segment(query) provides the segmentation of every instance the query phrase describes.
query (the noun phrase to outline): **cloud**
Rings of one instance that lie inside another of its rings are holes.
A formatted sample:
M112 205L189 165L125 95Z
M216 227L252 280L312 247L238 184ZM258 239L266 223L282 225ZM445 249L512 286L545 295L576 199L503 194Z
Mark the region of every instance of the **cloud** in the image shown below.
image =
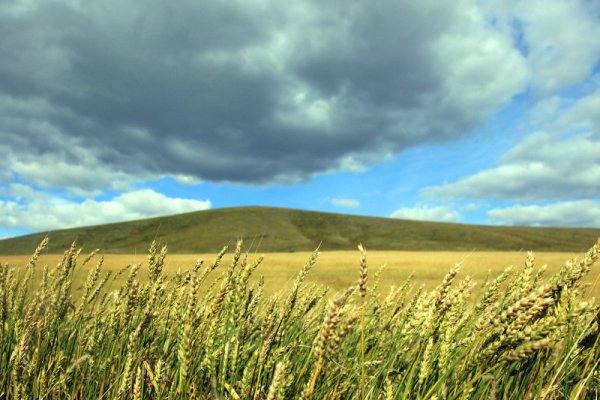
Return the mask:
M528 61L514 45L511 34L489 24L489 16L472 2L346 1L295 1L283 3L275 1L182 1L175 7L165 2L110 1L99 7L95 2L50 1L46 2L17 1L1 5L0 20L0 155L9 170L21 179L41 187L67 189L74 193L91 193L108 188L125 188L134 180L177 175L187 182L204 181L258 184L298 182L324 172L363 168L424 142L440 142L468 134L515 95L527 89ZM570 38L569 45L573 47L593 41L590 35ZM561 58L565 45L555 50Z
M345 198L335 198L331 200L332 205L343 208L350 208L355 209L360 207L360 201L356 200L357 199Z
M401 208L392 213L391 217L394 218L416 220L450 222L454 222L459 220L460 216L457 212L449 207L440 206L438 207L425 207L405 208Z
M600 26L597 19L598 13L592 3L574 2L557 2L550 5L535 0L531 2L493 2L489 6L495 13L494 25L502 31L510 32L523 56L530 72L528 81L537 96L528 112L523 116L521 127L525 138L500 158L496 167L480 171L452 183L426 188L421 193L429 198L463 199L493 199L525 201L589 199L600 197L600 128L600 117L597 111L600 107L600 79L593 71L600 58ZM580 84L577 93L564 94L559 92ZM591 40L581 40L586 36Z
M584 227L600 227L600 203L590 200L580 200L574 201L561 202L548 205L518 205L506 208L497 208L489 211L488 215L492 220L505 225L561 226Z
M474 203L469 203L463 207L464 211L470 212L474 212L478 211L482 208L482 204Z
M600 26L598 22L598 3L593 1L589 2L580 1L572 2L549 2L542 0L533 0L525 2L514 0L497 0L483 3L483 7L491 14L490 18L499 29L504 29L512 35L516 45L526 59L530 73L530 85L541 95L552 94L581 83L591 74L598 61L600 52Z
M424 196L455 198L484 198L529 201L538 201L547 199L566 200L596 198L600 197L600 118L597 112L600 106L600 87L580 99L563 101L553 98L539 105L532 112L532 119L540 130L529 135L502 156L497 167L484 170L453 183L427 188L423 192ZM592 83L599 86L600 82Z
M87 199L81 202L55 197L47 193L35 190L25 185L14 184L10 188L8 197L4 192L5 200L0 200L0 226L22 228L40 231L71 227L93 225L130 220L209 209L212 205L209 200L201 200L168 197L151 189L138 190L121 194L109 200L101 200Z

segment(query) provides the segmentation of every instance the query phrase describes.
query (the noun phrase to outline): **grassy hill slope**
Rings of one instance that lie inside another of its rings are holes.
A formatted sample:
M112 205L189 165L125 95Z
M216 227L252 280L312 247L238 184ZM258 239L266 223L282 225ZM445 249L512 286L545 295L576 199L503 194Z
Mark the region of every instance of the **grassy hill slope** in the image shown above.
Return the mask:
M523 250L546 251L583 251L588 249L600 235L600 229L566 228L500 227L440 223L357 216L267 207L239 207L195 212L143 220L69 229L29 235L0 241L0 254L29 254L47 234L50 239L49 252L61 252L75 240L88 251L98 247L105 252L116 253L145 252L151 241L155 238L169 245L169 252L177 253L216 252L226 244L234 244L236 240L243 239L247 245L260 243L259 252L312 251L320 242L322 250L336 250L355 249L358 243L363 243L368 249L393 250Z

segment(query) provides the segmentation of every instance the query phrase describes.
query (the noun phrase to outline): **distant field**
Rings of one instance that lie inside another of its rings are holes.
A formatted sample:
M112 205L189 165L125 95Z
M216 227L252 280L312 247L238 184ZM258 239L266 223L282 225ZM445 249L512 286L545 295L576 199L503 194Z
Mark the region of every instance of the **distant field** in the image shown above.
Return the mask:
M368 258L371 280L380 265L386 264L386 269L382 272L379 291L386 291L392 286L400 286L409 275L413 273L415 286L424 285L427 290L437 286L451 267L456 264L461 264L459 279L469 276L478 284L484 283L488 274L493 278L509 266L514 266L513 272L523 267L527 252L472 252L450 251L427 252L415 251L369 251ZM357 281L359 251L332 251L320 253L318 262L308 276L306 281L330 287L333 292L343 290ZM254 281L262 274L266 282L266 293L271 294L290 288L295 276L309 257L311 252L298 252L296 253L266 253L264 260L254 274ZM148 257L144 254L105 254L104 273L110 270L115 274L129 264L140 263L142 267L140 279L147 277L144 267ZM192 267L198 259L203 259L206 265L213 261L215 254L168 255L165 272L172 276L179 268L182 272ZM560 268L566 260L583 255L579 253L546 252L536 252L535 257L536 268L548 264L546 276L550 276ZM0 256L0 261L13 265L24 265L29 261L29 256ZM39 271L45 263L54 266L60 259L59 255L42 255L38 264ZM80 271L76 271L75 290L81 285L94 261ZM592 286L600 274L600 265L597 264L585 280ZM108 288L118 288L128 273L123 273L109 282ZM589 289L590 294L600 299L600 283ZM228 254L219 270L224 271L231 260ZM217 269L212 275L217 278L220 273ZM252 253L249 258L254 259L258 256ZM479 285L473 291L478 293ZM80 261L86 257L81 254Z

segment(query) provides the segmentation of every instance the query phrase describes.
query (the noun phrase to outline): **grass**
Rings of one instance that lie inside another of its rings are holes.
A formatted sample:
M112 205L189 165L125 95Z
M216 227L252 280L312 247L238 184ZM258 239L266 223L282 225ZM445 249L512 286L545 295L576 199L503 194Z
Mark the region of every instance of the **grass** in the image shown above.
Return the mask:
M1 264L0 273L0 398L87 398L134 399L151 398L212 399L526 399L594 399L600 395L599 308L586 284L599 274L593 263L598 259L600 242L578 259L545 269L539 262L548 255L518 254L510 253L488 280L476 282L466 274L473 268L482 270L480 254L468 253L454 260L436 285L430 285L425 277L438 278L437 272L403 280L394 288L381 288L407 272L393 265L396 253L362 252L330 254L303 254L293 277L287 277L290 261L283 255L267 255L266 260L245 255L239 242L226 259L222 253L201 263L194 260L184 266L166 254L166 248L153 244L143 259L122 255L112 261L130 263L114 281L114 266L107 266L100 255L85 256L73 246L47 268L43 243L22 267ZM336 291L310 283L330 255L330 270L338 263L344 264ZM251 278L270 269L286 271L278 291L266 294L266 279ZM412 253L416 274L431 261L422 253ZM379 275L371 267L385 260L391 265ZM451 266L464 258L462 267Z
M9 239L0 240L0 254L29 254L45 236L49 236L51 240L47 251L61 254L74 240L87 249L101 248L104 253L127 253L144 252L150 242L155 239L168 243L171 253L217 253L224 244L234 245L241 238L249 245L260 246L260 252L287 252L310 251L320 245L324 251L343 250L354 250L357 243L363 243L369 250L417 250L436 251L449 250L472 251L498 250L507 251L532 250L537 251L585 251L585 243L592 243L600 234L600 229L511 227L480 226L367 217L266 207L241 207L225 209L218 209L136 221L47 232Z

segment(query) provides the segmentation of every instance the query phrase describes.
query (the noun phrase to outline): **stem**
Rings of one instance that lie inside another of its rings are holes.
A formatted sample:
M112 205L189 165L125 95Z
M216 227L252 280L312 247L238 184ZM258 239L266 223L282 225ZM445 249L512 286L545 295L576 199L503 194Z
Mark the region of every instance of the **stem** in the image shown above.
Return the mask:
M364 299L363 297L361 308L361 389L360 387L361 393L361 400L365 399L364 398L365 380L365 347L364 332L365 328L364 323Z

